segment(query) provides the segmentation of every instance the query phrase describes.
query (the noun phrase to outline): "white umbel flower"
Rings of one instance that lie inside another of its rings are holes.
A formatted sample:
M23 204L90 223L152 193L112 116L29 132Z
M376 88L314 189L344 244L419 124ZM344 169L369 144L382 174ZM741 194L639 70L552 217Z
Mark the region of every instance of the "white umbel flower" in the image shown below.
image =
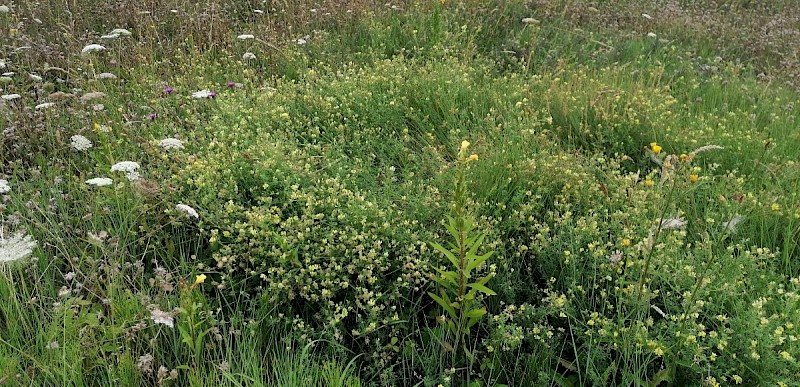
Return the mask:
M155 309L151 311L151 318L155 324L162 324L174 329L174 318L171 313L162 311L159 309Z
M16 233L8 238L0 232L0 264L19 260L26 257L31 254L37 245L36 241L31 238L31 236L21 233Z
M237 36L237 39L242 40L247 40L256 38L253 36L255 35L250 34L242 34Z
M255 60L256 58L255 54L254 54L250 52L247 52L243 54L242 58L245 60Z
M642 13L642 17L648 20L652 20L653 19L650 15L646 13Z
M193 92L191 96L196 99L209 98L216 94L211 91L206 89L198 91L194 92Z
M115 164L111 167L111 172L125 172L128 180L132 181L137 180L140 176L137 170L140 166L139 163L131 161L122 161Z
M56 104L51 102L47 102L45 103L39 104L35 106L35 110L41 110L49 108L55 105Z
M183 143L181 140L174 138L166 138L159 141L159 146L166 150L182 149L184 148Z
M3 100L9 101L14 100L21 98L21 95L19 94L13 93L15 94L7 94L0 96Z
M11 10L9 6L4 5L0 5L0 13L9 13Z
M127 36L131 36L132 34L129 30L122 28L118 28L109 32L109 35Z
M655 38L658 36L655 33L651 32L650 31L647 35L647 37L651 38Z
M199 215L195 209L187 205L183 204L178 204L174 207L178 210L186 214L187 216L199 219Z
M0 194L4 194L10 192L11 188L7 180L3 179L0 179Z
M99 177L97 178L93 178L85 181L86 184L99 187L111 185L113 182L113 180L109 178L103 177Z
M81 102L86 103L95 99L103 98L107 95L103 92L88 92L79 98Z
M687 223L687 221L683 218L669 218L667 219L663 219L661 223L661 228L665 230L674 229L678 229L684 227Z
M117 76L111 73L107 72L102 72L104 73L97 74L96 77L97 79L106 80L110 80L117 79Z
M725 231L732 233L736 233L736 228L745 218L740 215L736 215L728 221L724 222L721 224Z
M71 138L71 142L70 146L77 151L85 151L93 146L92 142L87 138L81 135L73 135Z
M107 48L103 46L98 44L90 44L86 46L81 50L82 55L83 54L84 54L103 51Z

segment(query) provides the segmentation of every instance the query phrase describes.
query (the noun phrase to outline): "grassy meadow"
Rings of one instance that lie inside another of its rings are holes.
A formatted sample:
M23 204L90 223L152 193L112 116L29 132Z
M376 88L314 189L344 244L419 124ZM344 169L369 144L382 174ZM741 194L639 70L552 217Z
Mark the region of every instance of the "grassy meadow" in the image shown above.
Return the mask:
M800 141L800 3L793 1L652 0L607 2L571 0L413 0L401 1L289 0L0 1L0 385L27 386L800 386Z

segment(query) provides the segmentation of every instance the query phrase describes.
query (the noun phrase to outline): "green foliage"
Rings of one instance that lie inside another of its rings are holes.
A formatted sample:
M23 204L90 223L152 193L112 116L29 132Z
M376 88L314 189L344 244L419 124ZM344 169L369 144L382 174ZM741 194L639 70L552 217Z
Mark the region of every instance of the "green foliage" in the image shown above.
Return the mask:
M447 247L431 241L431 246L446 257L451 266L435 267L438 274L433 279L439 287L439 294L428 292L429 296L447 313L436 319L447 328L447 333L443 339L442 345L446 351L463 352L468 362L466 369L467 376L471 371L471 366L475 359L466 341L475 326L488 313L481 301L484 296L497 295L494 291L485 286L495 273L475 277L477 269L481 268L492 255L492 251L478 255L486 235L475 231L475 224L466 207L467 193L465 171L468 163L477 160L477 155L467 156L468 142L463 141L457 154L456 177L453 200L452 216L448 216L448 222L445 227L452 238ZM453 359L453 367L459 366L459 354L454 354Z
M19 232L31 235L37 246L25 258L0 265L0 384L41 385L253 386L472 385L790 385L798 379L800 239L797 91L778 83L797 84L796 22L790 2L631 2L431 1L368 5L364 2L269 2L210 2L151 4L145 13L137 2L17 2L0 16L2 72L0 110L0 243ZM132 181L110 167L123 159L139 162L140 179ZM450 146L462 138L473 138L480 163ZM99 37L117 26L132 30L130 38ZM73 135L85 136L94 146L80 151L71 145ZM100 42L107 51L81 55L84 44ZM93 177L112 177L112 185L97 187L85 183ZM216 90L215 98L191 98L193 90ZM180 138L183 147L163 149L160 140ZM198 273L207 276L203 285L189 285ZM97 79L100 73L115 73L118 79Z

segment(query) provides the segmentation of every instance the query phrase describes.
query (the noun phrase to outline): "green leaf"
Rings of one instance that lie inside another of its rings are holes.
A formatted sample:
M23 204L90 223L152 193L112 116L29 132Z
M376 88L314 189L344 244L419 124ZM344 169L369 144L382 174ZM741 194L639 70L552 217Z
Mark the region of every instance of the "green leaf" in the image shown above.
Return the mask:
M428 295L433 299L449 314L451 318L456 319L457 317L455 310L450 303L450 301L445 299L447 297L440 297L431 292L428 292Z
M658 387L662 382L666 382L668 384L672 382L672 378L671 373L669 368L666 368L659 371L653 378L654 379L649 382L649 386L654 387Z
M472 238L469 239L468 244L470 246L468 251L468 255L476 255L478 249L481 245L482 244L485 237L485 234L480 233L482 234L478 234Z
M496 293L492 290L480 283L471 283L473 284L468 284L469 287L476 290L488 295L496 295Z
M470 261L467 266L466 271L470 271L478 267L479 266L489 258L494 252L491 251L483 255L479 256L475 259Z
M473 309L465 313L465 316L471 318L479 318L483 316L487 313L487 311L485 307L483 307L479 309Z
M435 242L430 242L431 246L436 250L444 254L453 265L455 267L459 267L459 262L455 255L450 251L439 244Z

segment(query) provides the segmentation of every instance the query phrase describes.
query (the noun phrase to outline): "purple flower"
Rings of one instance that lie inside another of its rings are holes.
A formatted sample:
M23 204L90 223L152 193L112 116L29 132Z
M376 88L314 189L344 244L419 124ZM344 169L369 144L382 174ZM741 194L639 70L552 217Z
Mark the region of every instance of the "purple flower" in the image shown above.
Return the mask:
M155 120L157 118L157 114L155 113L150 113L149 115L149 119L151 120Z
M227 83L227 87L232 88L234 88L236 85L236 83L232 81L228 81Z
M217 96L217 93L213 91L209 93L209 98L213 99L214 98Z
M174 90L174 88L172 87L168 87L165 89L165 93L167 94L171 94Z

